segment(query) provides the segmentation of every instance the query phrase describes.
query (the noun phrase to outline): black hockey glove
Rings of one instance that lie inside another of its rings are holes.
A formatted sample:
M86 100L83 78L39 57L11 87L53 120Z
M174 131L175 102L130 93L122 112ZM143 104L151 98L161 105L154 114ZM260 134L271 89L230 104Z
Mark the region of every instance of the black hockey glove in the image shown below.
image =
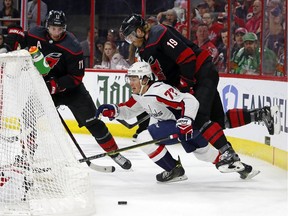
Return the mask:
M177 87L179 90L180 91L184 93L188 92L189 93L193 95L194 93L193 86L194 86L196 82L192 80L186 78L182 76L180 78L180 82L178 86Z
M51 95L61 92L65 91L67 89L65 88L61 88L59 87L57 82L55 78L52 78L48 81L46 81L46 85Z
M26 47L25 35L22 27L14 24L8 27L8 32L7 36L4 41L6 44L8 48L8 51L12 51L17 50L19 45L20 45L20 49L22 49Z

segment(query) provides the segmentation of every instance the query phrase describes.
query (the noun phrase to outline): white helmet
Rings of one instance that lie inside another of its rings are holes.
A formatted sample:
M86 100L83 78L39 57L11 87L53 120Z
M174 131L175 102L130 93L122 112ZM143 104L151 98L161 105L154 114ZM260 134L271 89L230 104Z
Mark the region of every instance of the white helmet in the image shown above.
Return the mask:
M149 78L150 80L154 80L154 76L150 66L148 63L144 62L135 62L135 63L131 65L128 69L127 75L125 76L138 76L140 80L144 78L145 76Z

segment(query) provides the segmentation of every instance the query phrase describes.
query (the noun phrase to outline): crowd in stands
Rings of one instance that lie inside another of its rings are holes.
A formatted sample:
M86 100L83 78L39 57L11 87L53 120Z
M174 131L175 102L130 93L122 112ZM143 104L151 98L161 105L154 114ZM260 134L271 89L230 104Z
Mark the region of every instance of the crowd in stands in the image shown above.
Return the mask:
M202 0L196 5L192 5L191 16L191 31L188 30L186 15L187 9L187 1L183 0L176 0L173 8L151 15L147 16L146 22L151 25L161 24L172 26L184 36L188 38L198 45L201 49L207 49L211 55L219 73L258 75L260 74L272 76L283 76L284 72L285 50L284 51L285 35L285 20L286 0L266 0L267 10L262 11L262 0L235 0L231 1L219 0ZM127 65L122 62L123 58L130 65L134 62L135 56L135 50L121 38L121 32L113 34L109 29L106 40L115 44L117 56L122 56L116 58L120 65L117 68L110 57L110 64L103 64L104 51L101 63L97 63L95 67L100 68L102 67L114 69L125 68ZM231 15L230 25L228 25L228 9L230 8ZM261 49L261 42L265 46ZM263 19L266 23L261 23ZM263 61L260 57L263 56Z
M201 48L209 51L217 68L220 73L263 75L280 76L287 75L284 68L285 60L285 46L287 35L286 22L287 0L206 0L191 1L190 28L190 33L187 24L187 0L174 0L174 7L160 12L156 14L148 14L145 21L150 25L162 24L172 26L184 36L197 44ZM99 28L94 28L94 40L95 44L94 53L94 68L117 69L124 69L135 62L137 52L134 47L130 45L125 41L118 25L113 28L107 29L100 29L102 33L105 32L104 37L99 37ZM9 18L20 18L19 11L15 8L13 0L3 0L3 6L0 11L1 25L1 31L5 36L7 26L13 23L19 24L19 21L9 21ZM27 7L28 28L35 26L37 23L37 0L29 0ZM86 39L80 42L83 49L86 67L91 67L90 62L90 29L87 25ZM41 25L43 25L47 12L47 5L41 0ZM263 1L264 1L265 10L263 10ZM227 19L229 14L232 19ZM2 18L8 18L7 22Z
M8 19L15 18L20 18L20 14L18 10L14 7L14 3L13 0L3 0L3 6L1 10L0 11L0 18L4 19L0 22L1 24L2 35L3 34L7 34L7 27L13 23L20 24L20 21L13 21ZM6 19L8 20L5 20Z

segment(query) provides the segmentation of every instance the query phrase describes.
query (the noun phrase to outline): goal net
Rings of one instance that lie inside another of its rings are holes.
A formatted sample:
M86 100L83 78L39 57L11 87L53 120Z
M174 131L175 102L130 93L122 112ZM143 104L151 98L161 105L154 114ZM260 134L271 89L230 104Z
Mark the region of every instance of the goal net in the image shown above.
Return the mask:
M20 50L5 54L0 54L0 215L34 215L44 216L47 215L90 215L94 213L93 192L90 187L91 185L88 171L81 166L74 155L74 150L62 125L48 90L42 77L34 66L29 53L25 50Z

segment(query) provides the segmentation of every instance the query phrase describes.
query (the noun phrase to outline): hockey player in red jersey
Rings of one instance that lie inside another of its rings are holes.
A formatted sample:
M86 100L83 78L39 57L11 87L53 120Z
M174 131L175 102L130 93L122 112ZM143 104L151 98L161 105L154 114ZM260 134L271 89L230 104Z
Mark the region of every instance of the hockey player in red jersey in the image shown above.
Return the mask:
M158 79L178 88L181 92L189 92L195 96L200 104L198 113L194 123L194 128L200 131L204 138L220 151L221 155L221 159L215 166L222 172L229 172L240 171L244 169L239 157L235 152L230 144L227 140L223 130L226 127L236 127L250 123L252 121L264 121L270 134L274 134L273 118L270 107L266 107L250 111L241 109L235 109L228 112L226 116L227 117L226 124L222 104L217 88L219 80L219 76L210 56L208 51L202 51L198 46L187 39L177 32L173 27L162 25L156 25L150 28L141 16L133 13L122 21L121 30L124 35L127 42L131 43L139 49L139 54L142 59L150 64L153 72Z
M180 159L176 161L169 152L165 145L170 145L180 142L187 153L193 152L197 159L213 163L218 163L219 152L209 144L197 130L193 130L193 124L198 110L199 104L195 97L188 93L181 93L178 89L160 81L156 81L149 64L145 62L136 62L129 68L126 76L126 80L130 85L133 93L131 97L128 101L117 105L113 104L104 104L99 107L95 117L97 117L101 114L112 119L130 119L145 111L150 115L151 123L149 127L138 135L137 142L144 142L150 140L155 140L160 139L174 135L178 136L178 141L177 139L165 141L160 145L152 144L141 148L153 162L165 170L156 176L157 181L164 182L178 181L188 179L185 175L185 171L181 164ZM250 179L260 172L252 168L252 166L242 163L245 169L239 172L241 179Z
M11 51L17 49L19 45L22 48L34 46L38 47L45 57L51 68L49 74L43 77L54 102L56 107L62 105L67 106L71 111L75 117L80 127L85 126L93 136L101 147L107 152L112 150L116 150L119 148L104 122L96 118L95 119L96 107L89 93L86 89L82 81L84 74L83 52L79 42L74 35L66 30L66 17L64 12L51 10L48 14L45 27L41 26L37 26L24 33L21 27L16 26L8 28L8 34L5 41ZM124 169L131 169L131 162L122 155L118 154L112 157L113 160Z

